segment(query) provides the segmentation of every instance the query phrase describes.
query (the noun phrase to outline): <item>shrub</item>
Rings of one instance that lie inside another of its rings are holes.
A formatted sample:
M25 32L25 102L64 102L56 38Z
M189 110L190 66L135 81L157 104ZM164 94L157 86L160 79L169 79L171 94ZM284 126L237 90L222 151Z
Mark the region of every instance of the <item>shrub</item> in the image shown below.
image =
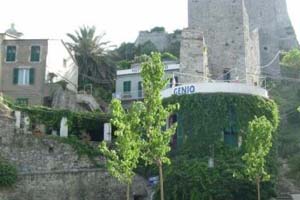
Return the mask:
M4 160L0 158L0 187L9 187L15 184L17 180L17 171L16 167L5 160Z

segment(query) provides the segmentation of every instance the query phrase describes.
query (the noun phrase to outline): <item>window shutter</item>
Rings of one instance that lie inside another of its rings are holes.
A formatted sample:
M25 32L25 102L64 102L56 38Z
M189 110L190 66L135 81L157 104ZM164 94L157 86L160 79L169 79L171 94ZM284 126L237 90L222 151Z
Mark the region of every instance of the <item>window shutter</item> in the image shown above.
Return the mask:
M35 69L34 68L30 68L29 82L31 86L32 84L33 86L35 79Z
M13 84L17 84L18 82L18 68L14 68L13 71Z

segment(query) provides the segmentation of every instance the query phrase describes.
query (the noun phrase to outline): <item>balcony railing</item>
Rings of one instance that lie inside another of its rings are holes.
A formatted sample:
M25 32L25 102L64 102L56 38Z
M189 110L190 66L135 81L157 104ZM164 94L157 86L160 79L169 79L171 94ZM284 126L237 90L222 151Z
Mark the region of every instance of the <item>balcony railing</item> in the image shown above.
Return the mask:
M139 90L135 91L127 92L121 92L115 93L114 92L113 97L121 100L134 100L143 99L144 97L144 95L143 90Z

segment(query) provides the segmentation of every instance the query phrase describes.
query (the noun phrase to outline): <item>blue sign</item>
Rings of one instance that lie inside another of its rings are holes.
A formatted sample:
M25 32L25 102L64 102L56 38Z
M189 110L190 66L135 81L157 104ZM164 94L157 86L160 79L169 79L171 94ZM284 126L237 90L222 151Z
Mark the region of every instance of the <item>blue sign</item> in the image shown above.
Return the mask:
M195 86L193 85L188 85L184 86L180 86L175 88L174 87L173 94L178 95L191 94L195 93Z

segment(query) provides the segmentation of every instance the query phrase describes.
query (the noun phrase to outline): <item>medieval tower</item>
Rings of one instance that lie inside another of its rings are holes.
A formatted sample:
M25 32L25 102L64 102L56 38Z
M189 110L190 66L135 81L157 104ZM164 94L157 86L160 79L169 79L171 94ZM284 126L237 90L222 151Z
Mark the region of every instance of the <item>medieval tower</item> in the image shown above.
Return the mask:
M299 46L287 12L286 4L285 0L192 0L188 0L188 28L183 31L181 51L181 72L185 72L193 74L200 74L215 79L223 79L238 80L242 82L248 82L257 83L262 70L266 74L274 76L280 74L279 61L279 54L281 50L287 50ZM190 48L196 46L191 43L195 42L195 38L198 38L198 47L193 49L199 53L187 54ZM197 57L201 57L201 62L194 63L190 61ZM200 47L205 50L199 51Z

